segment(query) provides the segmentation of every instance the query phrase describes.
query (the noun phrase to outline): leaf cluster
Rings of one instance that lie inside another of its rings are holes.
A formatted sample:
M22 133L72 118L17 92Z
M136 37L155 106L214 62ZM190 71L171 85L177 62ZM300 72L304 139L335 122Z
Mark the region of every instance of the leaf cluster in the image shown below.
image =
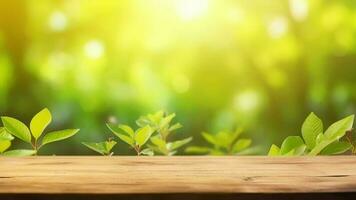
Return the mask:
M149 149L150 149L156 153L163 155L168 155L168 156L176 154L178 149L183 146L189 143L192 139L192 136L184 139L172 141L168 141L168 137L176 130L182 128L182 125L179 123L174 123L172 126L171 124L176 115L175 113L169 114L168 115L162 111L158 111L158 112L140 117L135 123L140 127L150 126L154 130L156 134L153 135L150 139L151 144L148 144Z
M205 132L202 133L203 138L212 145L210 147L202 146L192 146L187 148L185 152L195 154L220 155L241 155L248 154L250 145L251 147L252 140L248 138L243 138L239 139L240 135L244 132L240 127L233 132L227 131L221 131L216 134L213 134Z
M2 122L4 127L1 128L0 147L1 145L0 151L3 155L20 156L32 155L37 154L40 148L47 144L66 139L75 135L80 129L69 129L51 132L46 134L41 138L44 131L51 122L52 120L52 116L49 110L45 108L35 115L32 119L30 123L30 129L22 122L14 118L5 116L1 117ZM11 146L11 142L14 138L15 137L31 145L33 149L21 149L9 151L5 151Z
M321 155L330 155L341 154L347 151L353 147L349 142L341 140L349 130L351 130L353 125L354 119L354 115L349 116L336 122L326 129L324 133L323 123L321 119L313 113L311 113L304 122L302 126L302 137L298 136L290 136L285 139L282 144L280 148L276 145L272 145L268 154L268 155L273 156L293 156L308 155L312 156Z

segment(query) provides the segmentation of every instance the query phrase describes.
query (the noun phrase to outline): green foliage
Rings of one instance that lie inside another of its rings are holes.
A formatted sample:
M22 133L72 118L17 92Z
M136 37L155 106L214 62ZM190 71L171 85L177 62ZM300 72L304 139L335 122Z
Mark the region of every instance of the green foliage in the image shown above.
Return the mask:
M110 156L113 155L113 152L111 152L112 148L116 145L116 142L109 139L108 141L96 143L88 142L82 142L82 144L96 152L97 152L102 155L106 155Z
M158 111L158 112L144 116L141 116L136 122L137 125L141 127L150 126L154 130L156 134L150 139L151 143L148 146L151 150L159 154L166 155L170 156L176 154L178 149L191 141L193 137L185 138L185 139L168 142L168 138L172 133L174 131L182 127L181 123L176 123L171 125L172 120L175 118L176 114L174 113L167 115L162 111Z
M243 132L241 128L240 128L233 132L223 131L221 131L216 134L212 134L204 132L202 134L203 137L206 141L212 145L212 147L192 146L187 148L186 151L188 153L198 154L219 155L242 155L247 154L250 146L251 146L252 140L247 138L245 138L239 139L239 137L242 133Z
M80 129L66 129L68 130L64 130L51 132L45 135L42 140L42 144L39 146L41 147L45 145L46 144L62 140L66 139L75 135L79 130Z
M0 154L1 154L8 149L11 145L11 141L7 140L0 140Z
M137 155L152 155L152 151L148 149L143 149L144 146L149 139L153 133L154 131L150 126L146 125L145 127L139 128L135 131L130 127L129 126L120 124L120 125L111 124L107 124L107 126L113 133L115 135L121 140L129 145L136 151Z
M2 155L7 156L31 156L36 154L37 152L36 150L26 149L17 149L19 150L14 150L8 151L3 153Z
M28 143L31 143L31 135L30 131L26 125L20 121L14 118L8 117L1 117L3 124L7 131L16 137Z
M19 156L30 155L37 154L40 148L49 143L50 143L66 139L75 135L80 129L70 129L52 132L45 135L39 144L38 140L41 136L46 128L50 123L52 121L52 117L50 112L46 107L33 117L30 124L30 130L26 125L20 121L14 118L8 117L1 117L4 126L5 127L1 129L0 138L8 138L13 139L12 135L22 140L27 143L31 144L33 150L16 150L5 152L2 155ZM3 142L3 152L9 147L9 142Z
M276 145L272 145L268 154L268 155L273 156L290 156L309 155L313 156L318 155L326 155L341 154L351 149L352 145L347 142L340 141L341 138L344 137L347 131L351 130L353 125L354 119L354 115L349 116L343 119L338 121L333 124L323 133L323 124L321 120L313 113L311 113L304 122L302 126L302 133L303 139L298 136L289 136L284 140L280 149Z
M37 140L41 135L47 126L51 123L52 119L52 117L50 112L47 108L45 109L44 109L34 116L30 124L30 129L34 138Z

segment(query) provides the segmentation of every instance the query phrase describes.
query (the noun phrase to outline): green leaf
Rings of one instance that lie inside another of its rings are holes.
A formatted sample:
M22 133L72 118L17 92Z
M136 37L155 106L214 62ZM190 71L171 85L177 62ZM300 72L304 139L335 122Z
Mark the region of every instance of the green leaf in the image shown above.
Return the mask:
M28 143L31 143L31 135L30 131L26 125L20 121L14 118L8 117L1 117L3 124L6 129L9 133L22 140Z
M294 149L294 154L292 155L296 156L300 156L305 155L306 150L307 146L306 145L302 145Z
M128 144L132 147L135 147L135 142L133 138L134 137L134 133L131 127L130 127L126 125L120 125L118 126L114 124L106 124L108 128L112 131L114 135L116 135L119 139ZM121 133L123 131L127 134L123 134Z
M151 149L147 148L143 150L140 152L140 154L149 156L153 156L154 154L154 153Z
M36 140L39 138L47 126L51 123L52 119L52 116L50 112L50 111L46 108L42 110L37 114L35 115L31 121L30 125L30 129L32 134Z
M165 117L161 120L160 119L159 128L161 129L165 127L168 127L170 123L172 120L176 115L177 114L173 113Z
M146 143L151 136L153 132L152 128L150 126L146 126L142 128L140 128L136 131L134 139L137 145L142 146Z
M273 144L270 148L268 155L269 156L279 156L280 154L280 148L277 146Z
M280 153L282 155L287 154L291 151L296 149L305 144L300 136L288 136L283 142L281 146Z
M120 124L121 125L111 124L106 124L107 126L112 132L113 133L118 137L120 138L120 135L125 135L121 133L123 132L122 131L131 138L135 137L134 136L134 132L131 127L130 127L126 125Z
M157 136L151 137L150 141L156 146L160 149L166 149L166 142L162 139L161 138L158 134Z
M217 145L217 142L214 136L213 135L206 132L202 132L202 135L205 140L210 143L214 145Z
M187 147L185 150L186 153L197 154L207 154L211 152L211 149L207 147L193 146L189 146L191 147Z
M311 113L306 119L303 124L302 127L302 135L308 149L312 149L315 147L316 143L316 136L317 138L318 134L323 133L323 124L321 119L317 117L314 113Z
M105 141L107 142L94 143L86 142L82 142L82 144L95 151L103 155L109 155L111 153L111 149L116 145L116 142L114 141Z
M114 134L118 137L119 137L119 139L128 144L132 147L135 147L135 143L134 139L128 136L123 134L117 133L118 134Z
M354 115L351 115L333 124L326 130L324 136L330 139L338 139L342 137L346 134L347 131L351 130L353 125L354 119Z
M11 141L7 140L0 140L0 153L2 153L8 149L11 145Z
M31 156L36 154L36 151L34 150L21 149L17 150L13 150L9 151L3 153L4 156L12 156L16 157L17 156Z
M151 124L150 120L146 117L145 116L141 116L137 121L136 119L136 124L140 127L145 127L147 125L151 125Z
M237 153L247 148L251 145L252 141L251 139L240 139L233 145L232 149L232 153Z
M179 123L177 123L173 125L169 128L170 133L171 132L178 129L184 127Z
M118 127L122 130L126 132L130 137L134 137L134 131L131 127L126 125L120 124Z
M11 134L7 133L6 129L4 127L0 127L0 140L8 140L10 141L14 139L14 138Z
M181 140L179 140L172 142L169 149L171 150L175 150L192 141L192 137L188 137L188 138Z
M66 129L68 130L55 131L47 134L43 137L41 147L49 143L50 143L66 139L75 135L79 130L80 129Z
M343 142L338 141L334 142L329 145L321 151L321 155L332 155L341 154L345 152L351 148L352 148L352 145L350 143L346 142Z

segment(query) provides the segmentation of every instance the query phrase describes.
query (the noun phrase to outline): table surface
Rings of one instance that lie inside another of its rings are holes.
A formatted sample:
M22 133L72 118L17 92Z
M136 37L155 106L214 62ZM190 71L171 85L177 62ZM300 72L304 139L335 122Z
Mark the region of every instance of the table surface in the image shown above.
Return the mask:
M356 192L356 157L351 156L319 157L284 157L244 156L234 157L224 156L220 157L204 156L183 156L167 157L157 156L153 157L121 156L108 157L86 156L38 156L17 158L13 157L0 157L0 194L139 194L220 193L232 194L243 193L320 193L343 192Z

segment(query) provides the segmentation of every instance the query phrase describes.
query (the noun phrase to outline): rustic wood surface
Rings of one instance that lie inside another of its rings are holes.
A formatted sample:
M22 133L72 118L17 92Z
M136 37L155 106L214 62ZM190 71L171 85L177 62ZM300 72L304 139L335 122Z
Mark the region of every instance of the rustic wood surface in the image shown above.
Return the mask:
M108 157L74 156L70 157L55 156L51 157L30 157L18 158L0 157L0 194L126 194L201 193L296 193L345 192L356 192L356 157L350 156L326 157L298 157L290 158L252 157L201 157L186 156L166 157L128 157L122 156Z

